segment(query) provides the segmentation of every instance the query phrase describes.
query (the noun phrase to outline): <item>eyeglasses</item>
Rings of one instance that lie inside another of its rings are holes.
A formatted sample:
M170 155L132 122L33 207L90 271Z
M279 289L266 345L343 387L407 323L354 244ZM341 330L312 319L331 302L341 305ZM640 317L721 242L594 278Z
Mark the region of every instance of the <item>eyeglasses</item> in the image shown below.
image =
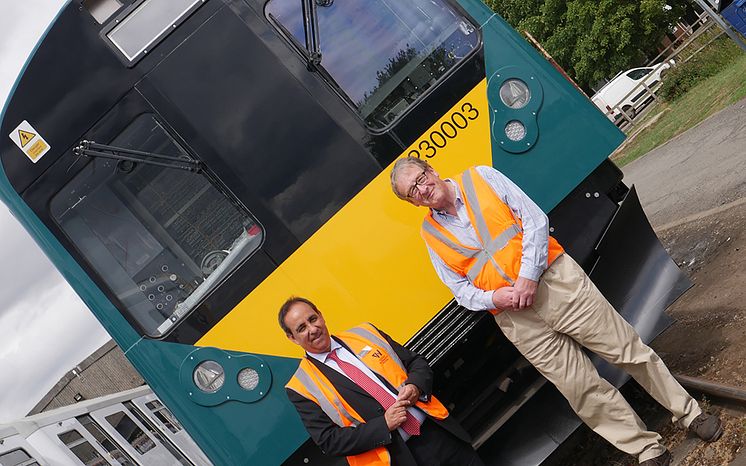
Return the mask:
M407 197L411 199L415 199L419 197L421 193L418 187L425 184L428 179L428 171L426 168L415 180L413 184L407 193Z

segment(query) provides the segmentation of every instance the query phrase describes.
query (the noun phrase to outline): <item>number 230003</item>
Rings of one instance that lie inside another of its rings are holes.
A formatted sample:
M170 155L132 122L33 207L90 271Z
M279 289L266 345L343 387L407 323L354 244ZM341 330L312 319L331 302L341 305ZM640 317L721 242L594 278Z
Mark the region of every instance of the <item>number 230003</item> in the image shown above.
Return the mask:
M460 111L456 111L451 114L449 119L444 121L439 125L439 129L432 130L426 137L422 139L416 144L416 148L409 151L408 156L431 158L435 157L439 149L445 148L449 140L453 139L458 135L459 131L467 128L470 121L476 120L479 116L478 110L471 103L467 102L461 105Z

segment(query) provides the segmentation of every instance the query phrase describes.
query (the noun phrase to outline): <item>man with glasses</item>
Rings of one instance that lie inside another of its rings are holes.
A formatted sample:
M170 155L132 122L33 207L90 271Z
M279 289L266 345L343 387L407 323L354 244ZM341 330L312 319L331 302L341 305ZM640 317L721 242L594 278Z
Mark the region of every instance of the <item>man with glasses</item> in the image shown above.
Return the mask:
M391 172L391 189L401 199L414 205L428 208L421 232L436 272L453 293L458 303L471 310L490 312L505 335L537 370L558 388L573 409L586 424L620 450L637 457L642 466L670 465L671 455L661 443L661 436L647 428L615 387L600 377L582 347L590 349L609 362L623 368L660 403L673 414L674 419L706 441L716 441L723 432L718 417L703 413L696 401L678 384L662 361L605 299L582 269L548 233L548 217L519 187L493 168L484 166L473 167L453 179L442 179L426 161L413 157L398 159Z

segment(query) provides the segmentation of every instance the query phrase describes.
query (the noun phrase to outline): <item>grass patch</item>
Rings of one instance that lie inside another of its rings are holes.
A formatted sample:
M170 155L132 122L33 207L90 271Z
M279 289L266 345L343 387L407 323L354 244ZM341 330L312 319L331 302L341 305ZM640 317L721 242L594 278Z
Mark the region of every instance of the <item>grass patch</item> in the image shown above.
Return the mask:
M715 42L712 47L733 55L728 64L717 73L695 84L684 94L672 101L661 104L649 113L654 114L668 107L669 111L648 127L643 130L621 151L612 158L618 166L624 166L681 133L691 128L718 111L746 97L746 54L739 50L735 54L730 47L738 47L728 39L725 42L721 40Z

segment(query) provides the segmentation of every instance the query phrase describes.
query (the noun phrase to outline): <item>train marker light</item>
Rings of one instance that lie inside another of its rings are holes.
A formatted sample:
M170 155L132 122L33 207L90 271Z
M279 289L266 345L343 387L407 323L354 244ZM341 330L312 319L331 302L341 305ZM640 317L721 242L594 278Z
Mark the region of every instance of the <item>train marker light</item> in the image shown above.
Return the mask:
M512 141L520 141L525 138L526 134L526 129L524 125L520 121L516 120L512 120L506 125L505 129L505 133L508 138Z
M238 383L240 387L248 391L254 390L259 384L260 379L259 375L255 369L249 368L244 368L239 372L238 377Z

